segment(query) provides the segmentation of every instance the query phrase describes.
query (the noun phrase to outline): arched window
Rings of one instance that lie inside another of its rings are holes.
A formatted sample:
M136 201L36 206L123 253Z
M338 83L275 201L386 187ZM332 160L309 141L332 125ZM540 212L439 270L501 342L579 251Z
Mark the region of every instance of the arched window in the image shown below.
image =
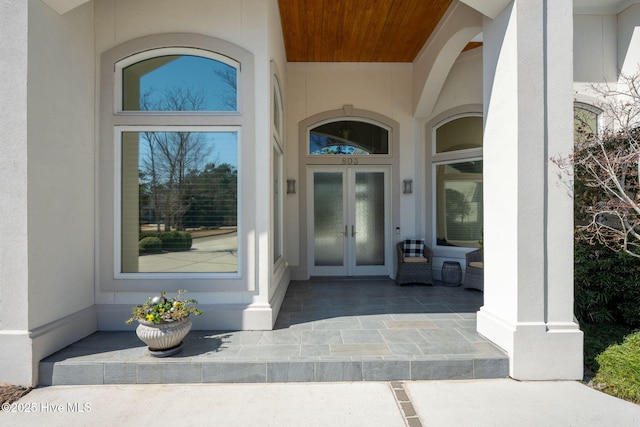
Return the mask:
M350 119L344 119L342 120L327 122L310 129L309 140L309 155L346 155L350 156L365 155L387 155L390 153L389 140L389 130L376 124L367 121Z
M184 112L238 112L238 75L239 63L224 56L196 49L184 49L168 48L149 51L126 59L117 63L117 85L122 87L119 111Z
M483 215L483 172L482 149L483 122L481 116L470 116L456 117L438 125L434 130L434 142L433 164L436 201L435 205L436 215L436 244L442 246L479 247L482 239Z
M601 110L591 105L585 103L577 102L574 105L574 140L578 141L590 138L595 135L597 135L600 129L599 123Z
M103 54L103 142L113 141L113 151L102 149L101 164L106 173L101 181L101 195L113 194L113 279L147 279L143 287L158 278L223 279L216 287L234 288L238 282L232 280L243 276L241 189L243 129L252 130L250 103L244 90L252 87L252 58L247 52L224 41L201 36L181 35L153 36L128 42ZM107 239L102 252L107 256L110 245ZM211 288L211 282L202 281L202 285ZM123 286L110 282L116 290ZM189 288L199 288L195 281ZM112 263L103 257L103 264ZM248 170L254 169L245 161ZM104 199L104 207L111 203Z

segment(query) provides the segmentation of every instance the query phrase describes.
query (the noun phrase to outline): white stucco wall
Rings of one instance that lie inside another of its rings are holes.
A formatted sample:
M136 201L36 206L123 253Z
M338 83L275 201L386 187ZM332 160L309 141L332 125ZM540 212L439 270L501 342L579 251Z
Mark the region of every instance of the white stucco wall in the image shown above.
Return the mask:
M0 168L0 180L8 196L3 198L1 230L3 238L0 244L0 346L7 350L0 358L3 368L1 381L30 385L37 383L37 363L41 358L94 331L97 323L92 308L94 297L93 289L94 207L94 130L93 126L94 84L92 21L94 8L89 4L62 17L38 0L10 4L1 15L3 63L2 91L4 100L1 113L4 151L9 154Z
M589 94L588 86L592 84L611 83L618 81L620 74L632 75L639 71L640 57L640 4L635 4L621 11L617 14L579 14L574 16L574 85L577 91L584 94Z
M640 72L640 4L636 4L626 9L618 15L618 35L617 52L618 58L617 65L623 75L632 75Z
M29 307L31 328L93 305L94 193L94 130L93 115L95 99L93 41L92 32L93 8L91 4L86 4L61 17L39 1L31 1L29 12L29 89L28 93L29 179Z
M0 352L1 381L16 384L32 385L31 365L32 353L28 330L28 237L27 112L27 82L28 10L26 2L15 5L11 2L2 2L0 6L0 53L3 59L0 63L0 71L3 77L0 81L0 91L4 102L0 103L0 130L2 137L0 144L4 153L0 158L0 187L3 195L0 199L0 234L2 238L0 242L0 348L7 350Z
M576 83L612 82L617 80L617 60L616 56L617 46L617 20L615 15L574 15L574 79Z
M0 53L4 59L0 63L0 71L4 77L0 81L0 91L3 95L4 102L0 103L0 131L2 135L2 149L5 154L0 157L0 186L3 190L3 195L0 199L0 235L4 236L0 242L0 330L26 330L28 326L27 300L28 296L28 263L27 178L27 53L28 39L27 32L28 24L27 3L17 7L5 2L0 5Z
M418 126L412 114L411 64L339 63L289 63L287 67L287 91L285 100L287 109L286 138L286 148L287 156L285 170L286 178L294 178L300 184L299 154L306 149L306 142L299 139L299 125L302 120L319 113L339 109L346 105L352 105L354 109L368 110L388 117L400 123L400 145L401 153L399 163L402 174L401 179L414 179L414 194L422 192L422 185L415 177L420 161L415 155L418 138ZM296 218L305 201L301 200L299 190L297 195L286 195L285 204L285 257L290 265L296 267L306 262L300 258L300 243L301 239L299 225L294 222L303 220ZM401 236L393 235L395 239L412 236L416 233L415 204L415 196L400 197L400 212ZM393 191L398 191L400 183L392 183Z

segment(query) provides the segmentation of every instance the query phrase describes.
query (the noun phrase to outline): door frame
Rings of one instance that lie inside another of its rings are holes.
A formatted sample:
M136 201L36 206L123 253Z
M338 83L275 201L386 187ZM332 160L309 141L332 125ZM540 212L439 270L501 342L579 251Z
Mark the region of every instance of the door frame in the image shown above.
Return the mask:
M291 223L295 228L295 222L298 223L297 253L289 254L287 258L290 265L291 276L293 280L309 280L310 274L307 251L308 245L308 213L307 170L309 165L343 165L356 160L358 165L386 165L391 167L390 188L390 200L385 202L391 204L391 224L392 234L387 244L391 249L391 256L389 270L389 277L393 278L395 270L394 244L401 239L400 218L400 187L399 162L400 126L398 122L383 115L368 110L356 109L348 104L339 109L328 111L314 115L300 122L298 129L298 163L297 174L299 190L293 205L295 210L298 214L291 217ZM389 129L390 155L378 156L374 155L368 156L313 156L308 154L308 144L309 130L322 122L347 119L362 119L374 122ZM419 202L415 193L415 203ZM418 177L404 177L414 179Z
M307 264L311 275L324 276L368 276L391 275L393 265L392 238L392 219L390 199L391 199L391 166L387 165L308 165L307 171ZM343 224L345 228L343 233L343 266L315 267L315 240L314 194L315 190L313 176L316 172L342 173L343 178L342 182L343 194ZM356 262L356 241L353 232L358 233L357 229L353 229L356 219L356 175L360 172L373 172L384 173L384 196L385 201L384 208L384 264L375 266L358 266Z

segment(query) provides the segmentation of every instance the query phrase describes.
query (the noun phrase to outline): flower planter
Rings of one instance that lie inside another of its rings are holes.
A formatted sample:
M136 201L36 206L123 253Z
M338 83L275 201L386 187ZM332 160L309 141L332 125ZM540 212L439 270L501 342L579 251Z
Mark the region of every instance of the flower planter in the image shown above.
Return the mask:
M188 317L183 320L157 323L146 322L142 320L138 320L139 323L136 329L136 334L148 347L151 355L158 357L166 357L178 353L182 348L182 341L191 329L192 325L191 321Z

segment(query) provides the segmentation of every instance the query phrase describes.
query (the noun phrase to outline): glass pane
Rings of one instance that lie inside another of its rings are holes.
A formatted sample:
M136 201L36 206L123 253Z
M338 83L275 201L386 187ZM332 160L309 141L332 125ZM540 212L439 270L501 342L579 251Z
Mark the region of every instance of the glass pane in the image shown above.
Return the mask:
M483 216L483 192L482 161L470 161L436 166L437 228L437 244L446 246L479 247L482 238Z
M238 136L236 132L122 132L122 273L151 272L238 272L237 204L237 168Z
M237 111L237 71L234 67L209 58L187 55L167 55L141 61L123 69L123 111Z
M355 199L356 225L356 265L360 266L375 265L384 265L385 227L384 172L356 172L356 179Z
M595 112L579 107L574 107L574 141L583 141L592 137L598 133L598 127L597 122L598 116Z
M316 127L310 131L310 138L309 153L312 155L357 155L380 154L389 154L389 131L379 126L367 122L351 121L337 121Z
M344 241L343 200L343 176L341 172L315 172L314 177L314 242L315 266L342 266L344 257Z
M274 261L277 261L282 255L282 202L281 163L281 155L277 149L273 148L272 150L273 162L273 213L273 239Z
M436 153L440 153L475 148L481 148L483 145L483 121L482 117L464 117L447 123L436 129Z

